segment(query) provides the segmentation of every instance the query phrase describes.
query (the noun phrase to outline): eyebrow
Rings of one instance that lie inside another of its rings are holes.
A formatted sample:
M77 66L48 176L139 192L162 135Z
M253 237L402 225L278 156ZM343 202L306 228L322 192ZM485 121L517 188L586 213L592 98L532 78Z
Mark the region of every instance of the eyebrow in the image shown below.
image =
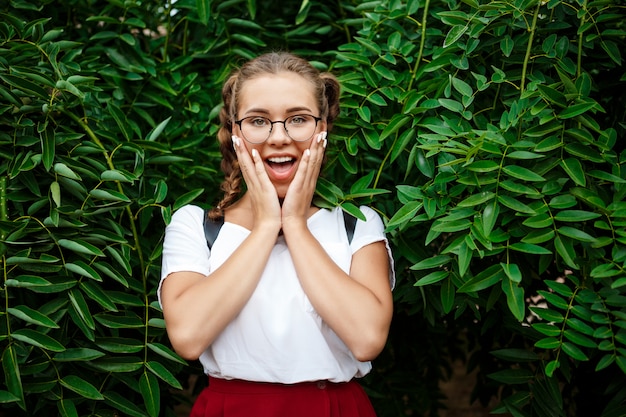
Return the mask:
M309 108L304 106L301 106L297 107L288 108L285 113L292 113L304 111L312 113L314 112ZM270 113L270 111L266 109L262 108L252 108L247 110L244 114L255 113L267 114L268 116Z

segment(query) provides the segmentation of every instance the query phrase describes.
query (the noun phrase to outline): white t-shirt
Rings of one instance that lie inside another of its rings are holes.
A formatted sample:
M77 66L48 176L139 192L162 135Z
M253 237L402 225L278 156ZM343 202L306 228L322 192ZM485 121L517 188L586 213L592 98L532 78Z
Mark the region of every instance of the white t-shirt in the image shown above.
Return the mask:
M213 377L254 381L286 383L321 380L343 382L368 374L372 363L357 361L345 344L326 324L316 312L300 285L288 248L283 237L279 236L260 280L253 294L238 316L229 324L200 357L205 373ZM249 235L250 231L234 223L225 222L210 251L207 245L203 228L204 210L196 206L188 205L175 212L167 228L163 248L161 283L172 272L191 271L207 275L219 267ZM311 232L334 261L347 273L350 269L352 254L364 246L377 241L384 241L387 247L390 264L389 277L391 288L396 283L391 252L385 236L383 223L377 213L364 205L361 209L368 221L357 221L352 244L348 244L345 226L340 207L332 210L320 209L307 220Z

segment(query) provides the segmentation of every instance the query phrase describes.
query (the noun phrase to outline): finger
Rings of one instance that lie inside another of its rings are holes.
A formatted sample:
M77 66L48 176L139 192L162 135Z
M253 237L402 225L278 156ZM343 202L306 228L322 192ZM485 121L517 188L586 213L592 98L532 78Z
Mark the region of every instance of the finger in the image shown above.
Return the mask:
M241 138L234 135L232 137L233 146L235 150L239 165L240 170L248 187L258 186L258 180L256 179L254 174L255 166L254 162L251 158Z

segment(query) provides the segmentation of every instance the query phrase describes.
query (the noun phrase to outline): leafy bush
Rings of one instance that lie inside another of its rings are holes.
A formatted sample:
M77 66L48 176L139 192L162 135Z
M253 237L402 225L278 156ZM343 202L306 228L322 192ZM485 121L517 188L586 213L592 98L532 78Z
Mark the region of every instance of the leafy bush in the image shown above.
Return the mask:
M621 52L626 42L623 5L606 2L440 2L368 2L356 7L365 17L352 42L339 47L336 68L343 72L342 82L350 96L344 135L351 158L342 158L344 168L355 173L369 160L372 149L383 161L367 167L375 172L374 187L397 190L397 209L390 213L388 201L382 211L393 214L387 224L402 257L398 263L405 273L397 302L426 317L431 325L466 329L473 355L469 363L480 370L475 397L485 401L499 392L504 400L495 411L518 415L620 415L625 412L623 382L626 365L624 198L626 175L623 168L624 98L615 88L626 80ZM600 393L596 402L589 399L585 386Z
M10 415L172 415L187 374L200 371L170 350L156 298L163 227L175 209L188 202L211 205L219 193L219 154L214 140L221 83L234 65L267 49L290 49L337 73L342 81L344 109L332 137L325 174L319 188L320 204L339 204L353 213L357 203L369 203L386 217L397 265L396 312L388 345L365 382L380 416L435 414L442 405L437 383L449 373L451 360L471 350L467 368L479 370L474 397L486 403L494 396L502 400L496 411L516 416L619 415L625 411L623 381L626 370L624 242L624 147L626 104L620 89L626 79L621 53L626 45L625 7L619 2L436 2L427 0L354 2L288 2L181 0L174 3L69 0L49 1L13 0L0 11L0 251L3 275L0 344L4 381L0 386L0 401Z

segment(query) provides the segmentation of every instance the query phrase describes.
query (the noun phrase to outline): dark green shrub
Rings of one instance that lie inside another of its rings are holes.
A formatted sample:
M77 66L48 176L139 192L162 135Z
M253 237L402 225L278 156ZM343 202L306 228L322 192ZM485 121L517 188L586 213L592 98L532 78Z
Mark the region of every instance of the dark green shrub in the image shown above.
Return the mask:
M344 134L351 158L342 158L344 169L374 171L373 187L396 190L395 209L390 211L389 201L380 201L381 210L391 215L387 227L394 237L404 281L398 290L398 305L426 318L433 328L444 327L457 334L464 328L473 354L468 367L479 367L479 380L473 396L484 401L499 393L505 401L496 411L518 415L623 415L623 386L626 358L624 276L624 167L625 101L622 93L625 77L622 54L626 43L624 3L598 2L400 2L366 2L355 9L364 14L353 41L339 47L335 68L343 72L342 80L350 96ZM592 387L599 395L592 401L584 388ZM432 330L425 333L421 343L431 343Z
M353 213L355 204L369 203L387 218L397 265L396 312L388 345L365 382L380 416L433 415L442 407L438 384L450 371L450 362L469 349L468 368L479 371L473 398L486 403L495 396L503 401L496 411L518 416L622 415L625 409L623 381L626 368L624 243L624 145L626 105L623 95L626 6L623 2L493 2L457 1L289 2L182 0L172 3L70 0L48 1L14 0L0 9L0 254L2 261L0 341L4 379L0 387L0 401L9 415L172 415L187 374L200 372L194 364L185 364L169 348L156 298L163 227L175 209L188 202L214 204L219 182L219 156L214 140L221 82L235 64L268 49L291 49L341 76L344 108L329 146L325 178L319 186L320 203L341 205Z

